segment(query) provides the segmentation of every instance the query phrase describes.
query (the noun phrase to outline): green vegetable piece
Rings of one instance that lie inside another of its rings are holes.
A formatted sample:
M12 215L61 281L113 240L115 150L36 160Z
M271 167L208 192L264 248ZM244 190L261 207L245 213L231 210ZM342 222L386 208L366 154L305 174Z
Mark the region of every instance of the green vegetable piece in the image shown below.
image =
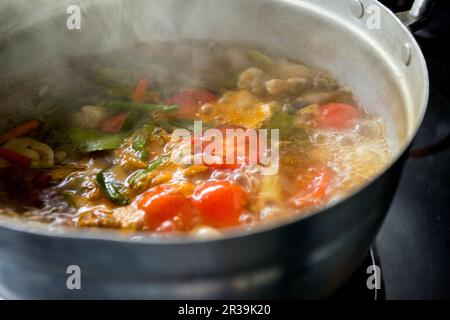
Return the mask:
M112 86L107 87L105 91L107 94L108 95L117 99L123 99L127 98L132 94L132 90L128 89L127 87L116 85Z
M134 103L130 102L120 101L116 100L117 101L109 101L106 105L108 108L122 111L137 110L149 112L171 112L175 111L180 107L177 105L153 104Z
M156 169L162 164L164 163L165 159L165 157L160 157L151 162L146 169L142 169L137 171L131 175L127 181L129 185L136 185L140 181L149 173Z
M63 99L49 96L44 98L36 105L35 110L44 124L38 129L37 134L37 140L44 140L51 134L56 130L59 130L67 127L70 120L75 109L73 103Z
M106 133L88 129L75 127L69 129L69 136L76 146L77 150L84 152L90 152L108 150L115 149L119 147L123 142L127 135L123 133Z
M280 139L285 140L291 138L295 128L294 127L294 120L295 120L294 116L287 113L286 112L278 111L273 114L269 121L267 125L267 129L279 129L280 135Z
M134 134L133 135L132 147L133 149L141 160L146 160L148 156L148 152L145 149L146 145L152 134L153 128L154 128L152 124L145 124Z
M96 180L102 191L109 200L114 204L120 206L124 206L130 204L130 199L124 195L122 191L124 187L120 182L116 180L112 172L108 171L100 171L96 176Z
M62 194L67 203L69 207L77 209L78 207L73 197L75 192L66 190Z
M146 170L151 171L155 170L157 168L165 161L165 157L160 157L162 158L158 158L151 162Z
M268 56L261 52L257 50L249 50L247 53L248 58L260 66L265 68L269 68L273 66L274 63L273 62Z
M128 111L128 116L125 122L122 127L122 131L133 131L143 124L147 124L151 122L151 119L142 112L139 110Z
M76 151L81 152L88 153L96 151L102 151L116 149L122 144L127 135L126 133L107 133L80 127L71 127L57 133L50 143L60 145L61 148L67 151L72 152Z

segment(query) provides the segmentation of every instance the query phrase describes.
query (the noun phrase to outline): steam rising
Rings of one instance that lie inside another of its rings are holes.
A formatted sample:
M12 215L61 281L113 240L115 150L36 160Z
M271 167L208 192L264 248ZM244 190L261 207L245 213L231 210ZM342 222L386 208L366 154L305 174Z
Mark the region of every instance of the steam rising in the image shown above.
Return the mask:
M65 57L91 55L128 47L133 44L155 41L167 41L183 39L211 39L239 41L243 26L238 23L242 20L237 15L233 5L227 1L189 0L178 1L174 0L155 0L151 1L137 0L82 0L78 1L68 0L59 1L45 0L7 0L0 3L0 94L1 112L0 127L11 125L11 121L16 122L32 112L34 92L30 92L34 87L47 83L31 83L37 78L47 78L47 82L53 83L52 89L64 92L69 78L72 85L82 80L78 74L72 72L73 68ZM65 24L69 16L66 11L69 5L79 5L81 9L81 30L69 30ZM180 55L187 54L191 56L194 67L204 68L211 65L210 57L200 52L188 52L182 45L175 48ZM17 91L28 92L28 95L13 94ZM245 7L244 0L240 6Z
M328 70L337 77L341 84L351 86L363 105L375 114L383 114L387 120L388 134L392 136L407 137L411 128L407 124L404 108L398 106L405 105L405 89L399 87L397 80L399 76L390 69L393 64L381 63L388 55L380 56L380 51L368 50L368 46L359 36L349 37L348 25L344 25L341 18L329 12L330 8L320 10L312 7L333 7L325 1L316 1L230 0L223 1L211 0L34 0L2 0L0 4L0 96L7 94L11 84L10 75L25 71L30 72L42 67L44 61L67 55L82 55L106 52L138 42L147 42L155 40L204 39L214 39L220 42L229 41L269 48L288 57L301 60L307 64ZM12 118L18 119L17 114L29 111L29 102L18 99L13 106L2 104L0 128ZM67 7L74 4L81 6L82 16L81 30L70 30L66 29ZM336 41L347 40L353 51L361 54L349 58L348 46L336 46ZM346 72L352 70L370 70L370 72Z

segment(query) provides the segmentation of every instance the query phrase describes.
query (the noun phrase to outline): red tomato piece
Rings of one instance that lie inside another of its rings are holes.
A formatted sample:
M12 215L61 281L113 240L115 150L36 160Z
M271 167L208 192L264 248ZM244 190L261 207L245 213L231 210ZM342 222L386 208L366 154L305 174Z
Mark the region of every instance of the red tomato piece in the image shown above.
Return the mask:
M108 132L112 133L120 131L122 127L127 119L129 114L128 112L121 112L107 119L101 124L100 129L101 131Z
M290 199L290 203L296 207L300 208L304 208L318 205L325 199L326 195L327 189L331 182L333 177L333 171L329 168L325 166L320 166L318 167L313 167L308 170L303 174L297 177L297 188L299 189Z
M11 164L16 165L23 168L27 168L31 166L33 162L33 160L32 159L17 153L6 148L0 147L0 157L4 158L7 161Z
M341 130L344 129L348 129L354 126L357 118L359 114L358 110L354 107L350 105L341 103L328 103L320 106L320 113L318 117L318 122L319 126L324 128Z
M206 103L213 103L217 101L217 97L208 91L203 89L195 88L189 88L181 90L176 94L163 102L170 105L174 104L179 106L180 108L177 112L177 116L181 118L191 119L195 117L197 113L200 106Z
M247 194L235 183L228 181L208 181L197 187L194 191L192 198L192 202L194 207L198 212L204 223L213 227L227 227L237 225L239 224L239 218L247 201Z
M155 231L184 231L188 230L192 227L193 219L193 212L191 203L176 187L168 185L162 185L153 188L144 193L138 201L138 208L145 212L145 221L150 230Z

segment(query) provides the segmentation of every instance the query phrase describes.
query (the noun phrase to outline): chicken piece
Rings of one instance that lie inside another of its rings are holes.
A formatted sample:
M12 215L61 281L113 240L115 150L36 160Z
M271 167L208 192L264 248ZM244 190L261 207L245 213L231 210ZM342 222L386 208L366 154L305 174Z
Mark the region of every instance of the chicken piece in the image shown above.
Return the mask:
M266 91L265 83L266 77L265 73L261 70L256 68L249 68L240 74L238 81L238 88L242 90L247 90L256 95L263 95Z
M106 108L100 106L86 105L81 108L80 111L75 114L73 120L74 124L79 126L93 129L97 128L100 124L106 117Z
M320 113L319 104L312 104L304 107L297 111L295 119L294 124L297 127L305 128L307 127L314 126L315 124L315 120L319 114Z
M315 91L307 92L298 98L297 100L303 103L308 105L313 104L320 104L328 102L332 100L336 102L348 102L351 97L351 93L349 89L345 88L341 88L336 90L330 91Z
M102 205L98 205L100 206L96 206L81 210L78 214L78 218L77 225L81 227L96 227L117 228L121 228L121 224L120 220L116 218L113 214L113 210Z
M312 74L312 70L308 67L304 65L298 63L294 63L289 61L285 59L280 59L276 65L277 67L275 71L274 72L277 77L282 79L297 78L295 77L303 78L307 78L311 76Z
M303 89L306 83L306 79L298 77L290 78L286 80L280 79L272 79L265 82L266 89L269 94L275 96L279 94L288 92L291 93L298 93L302 89Z
M133 204L126 207L121 207L114 209L113 214L114 219L119 223L122 229L135 230L141 230L145 227L144 217L145 213L141 210L137 209Z
M330 90L337 89L338 87L336 80L328 73L324 71L318 70L317 69L310 77L311 84L313 88L317 89L326 90Z

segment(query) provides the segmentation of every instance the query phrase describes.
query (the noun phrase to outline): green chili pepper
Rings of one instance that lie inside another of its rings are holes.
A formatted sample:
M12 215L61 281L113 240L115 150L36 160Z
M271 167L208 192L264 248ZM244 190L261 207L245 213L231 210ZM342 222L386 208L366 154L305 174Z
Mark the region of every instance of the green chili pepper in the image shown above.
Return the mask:
M109 200L114 204L120 206L124 206L129 204L130 202L129 198L124 195L122 191L124 187L120 182L116 180L112 172L103 170L96 175L96 180L102 191Z
M152 124L145 124L139 129L133 135L132 147L133 149L141 160L146 160L148 156L148 152L145 149L146 145L152 134L153 128L154 128Z

